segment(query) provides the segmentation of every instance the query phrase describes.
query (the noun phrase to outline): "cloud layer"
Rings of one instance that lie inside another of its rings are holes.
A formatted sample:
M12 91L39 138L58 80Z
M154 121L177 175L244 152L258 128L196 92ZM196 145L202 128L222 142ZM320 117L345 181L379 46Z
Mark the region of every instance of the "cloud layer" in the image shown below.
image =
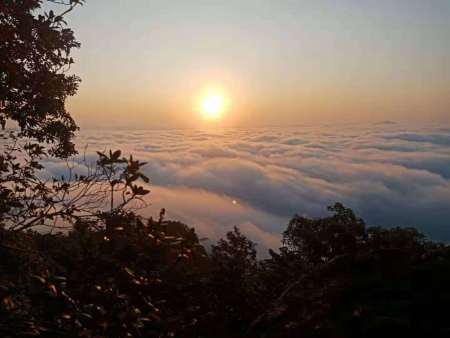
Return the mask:
M390 226L415 226L432 239L450 242L450 129L436 126L418 128L390 123L372 125L355 125L337 128L332 126L258 129L230 129L218 131L184 130L82 131L77 140L80 149L88 144L88 156L96 150L121 149L148 163L145 168L153 186L150 201L153 205L145 212L156 214L159 207L166 207L169 216L195 226L202 236L217 239L233 226L238 225L252 238L258 241L262 247L277 247L281 233L290 217L297 213L312 216L324 215L327 205L340 201L352 208L371 225ZM58 175L62 169L58 163L48 163L48 171Z

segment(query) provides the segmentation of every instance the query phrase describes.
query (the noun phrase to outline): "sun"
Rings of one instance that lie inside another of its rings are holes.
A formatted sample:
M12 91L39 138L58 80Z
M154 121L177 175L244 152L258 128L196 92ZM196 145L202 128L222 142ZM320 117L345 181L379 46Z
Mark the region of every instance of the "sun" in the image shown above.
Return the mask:
M201 111L204 117L208 119L214 120L219 119L222 115L225 109L226 105L226 101L225 97L222 92L216 91L210 91L205 94L201 100Z

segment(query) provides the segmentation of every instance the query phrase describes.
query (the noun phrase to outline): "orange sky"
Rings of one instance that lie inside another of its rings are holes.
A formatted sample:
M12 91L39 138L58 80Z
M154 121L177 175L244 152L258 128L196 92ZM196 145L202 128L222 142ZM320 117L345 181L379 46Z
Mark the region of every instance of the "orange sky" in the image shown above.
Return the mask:
M415 0L366 2L356 1L250 1L134 1L132 6L126 1L95 0L74 11L68 19L82 45L75 55L77 64L72 69L83 81L78 95L69 101L69 108L82 127L150 128L178 127L281 125L350 122L371 122L384 120L450 122L450 48L450 2L437 0L424 2ZM200 94L209 88L221 88L230 103L220 119L206 122L197 110Z

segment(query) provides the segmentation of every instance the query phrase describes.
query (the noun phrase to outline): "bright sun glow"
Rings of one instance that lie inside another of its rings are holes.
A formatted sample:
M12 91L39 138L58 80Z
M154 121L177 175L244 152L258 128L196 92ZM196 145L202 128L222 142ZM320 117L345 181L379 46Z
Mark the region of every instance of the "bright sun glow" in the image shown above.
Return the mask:
M222 93L218 92L208 92L201 101L201 109L203 114L205 118L212 119L216 119L220 118L225 108L225 99Z

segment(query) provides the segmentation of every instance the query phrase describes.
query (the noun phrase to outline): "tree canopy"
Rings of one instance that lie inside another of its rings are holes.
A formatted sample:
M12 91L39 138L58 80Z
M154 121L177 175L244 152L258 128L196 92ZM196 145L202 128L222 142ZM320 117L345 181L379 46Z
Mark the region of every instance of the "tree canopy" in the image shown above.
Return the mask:
M65 104L66 99L76 93L80 79L76 76L67 74L70 67L74 62L71 56L72 49L81 46L76 40L73 31L65 25L64 15L82 1L78 0L68 2L60 1L49 1L62 5L61 13L56 14L52 11L43 12L41 0L8 0L0 2L0 100L1 104L0 117L2 124L9 119L16 122L19 126L23 136L34 138L40 142L53 143L52 153L57 156L66 157L74 153L75 149L72 139L77 128L76 123L66 109Z

